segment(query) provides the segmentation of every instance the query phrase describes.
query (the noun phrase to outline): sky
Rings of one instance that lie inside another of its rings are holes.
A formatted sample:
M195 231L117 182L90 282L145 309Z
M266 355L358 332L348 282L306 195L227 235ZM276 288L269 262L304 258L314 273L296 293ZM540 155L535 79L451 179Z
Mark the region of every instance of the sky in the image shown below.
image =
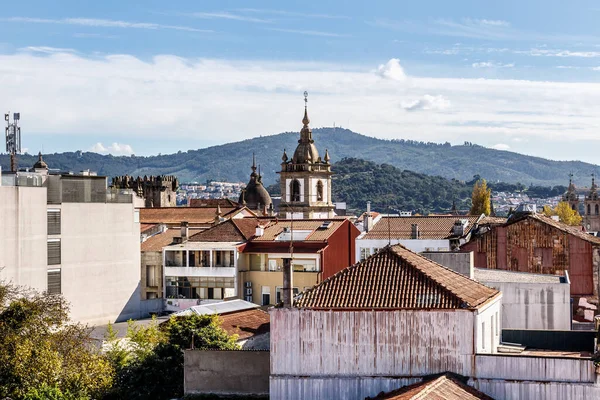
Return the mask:
M561 160L581 160L600 164L597 149L600 144L600 6L596 1L566 1L542 0L489 2L475 1L287 1L66 1L56 2L23 0L4 5L0 20L0 108L5 112L20 112L23 148L34 154L81 150L118 155L145 155L177 152L288 131L300 131L303 112L303 91L309 91L308 104L312 127L341 126L369 136L461 144L467 141L494 148Z

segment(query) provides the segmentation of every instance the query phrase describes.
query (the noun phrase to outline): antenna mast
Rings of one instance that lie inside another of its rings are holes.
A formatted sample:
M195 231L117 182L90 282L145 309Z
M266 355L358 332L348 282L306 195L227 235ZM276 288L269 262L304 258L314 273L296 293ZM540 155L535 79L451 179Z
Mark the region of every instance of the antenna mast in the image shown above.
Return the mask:
M5 119L7 126L5 129L6 146L6 150L10 155L11 168L11 172L17 172L17 162L16 155L21 153L21 131L18 125L20 118L20 113L13 113L13 123L10 122L10 112L5 113Z

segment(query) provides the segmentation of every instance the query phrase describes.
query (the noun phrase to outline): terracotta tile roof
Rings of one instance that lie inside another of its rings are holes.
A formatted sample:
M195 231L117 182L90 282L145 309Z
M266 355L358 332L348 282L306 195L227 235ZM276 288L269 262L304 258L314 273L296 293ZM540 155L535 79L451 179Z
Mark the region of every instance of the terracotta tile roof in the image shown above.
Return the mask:
M191 242L245 242L254 236L257 225L262 224L264 225L269 223L269 221L259 221L258 219L249 217L249 218L230 219L199 233L189 238Z
M222 207L233 208L240 206L240 204L230 199L226 198L219 199L190 199L189 203L189 207L217 207L218 204Z
M510 219L505 225L510 225L529 218L551 226L566 233L573 235L583 240L595 245L600 245L600 238L592 235L585 232L581 226L571 226L540 214L528 214L514 219Z
M329 220L293 220L293 231L313 231L302 241L326 241L338 228L342 226L346 219L333 219ZM285 228L291 228L292 222L291 220L276 220L269 223L265 228L264 234L251 240L255 242L262 242L275 241L279 235L283 232ZM321 228L325 222L330 222L329 226L326 228Z
M151 224L162 223L172 225L177 225L186 220L191 225L208 225L213 223L216 215L217 207L161 207L159 208L140 208L140 223L145 224ZM228 214L232 214L237 209L233 208L227 208L221 207L221 216L227 218Z
M494 225L498 224L499 225L504 224L508 221L506 217L501 217L485 216L479 221L479 225Z
M174 237L178 237L181 236L181 230L176 228L171 229L167 229L165 232L151 236L148 239L141 243L141 251L162 251L163 247L171 245L173 242ZM192 235L201 231L197 229L189 229L188 235Z
M492 400L494 399L470 386L462 382L450 374L441 375L443 376L406 386L394 391L386 393L382 393L372 398L369 397L365 400L420 400L424 399L433 400Z
M287 242L249 242L244 248L242 252L245 253L290 253L289 241ZM294 248L293 250L295 254L301 253L304 254L314 254L318 253L329 246L327 243L319 242L298 242L294 241Z
M140 233L144 233L144 232L152 229L158 225L159 224L140 224Z
M268 313L259 309L252 309L243 311L219 315L219 319L221 320L221 326L230 335L235 334L239 335L239 339L247 339L253 336L269 332L270 328L270 318Z
M452 231L455 221L465 219L469 221L465 234L468 234L480 217L481 216L414 216L410 217L383 217L374 225L372 229L361 238L364 239L387 239L390 235L392 239L412 239L412 225L417 223L419 232L420 239L446 239L454 236Z
M363 261L341 271L314 287L299 295L296 304L298 308L319 309L465 309L476 309L501 292L483 285L421 256L400 245L387 247Z

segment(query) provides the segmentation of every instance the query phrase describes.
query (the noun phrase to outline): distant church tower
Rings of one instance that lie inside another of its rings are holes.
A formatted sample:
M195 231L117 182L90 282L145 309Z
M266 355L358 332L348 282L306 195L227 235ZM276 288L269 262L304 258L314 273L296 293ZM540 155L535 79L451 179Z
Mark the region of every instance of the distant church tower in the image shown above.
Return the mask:
M600 203L597 190L598 187L595 182L595 176L596 175L592 174L592 185L589 192L585 196L584 204L585 212L583 218L583 224L585 228L589 231L597 232L600 231Z
M579 198L576 192L576 188L572 180L574 174L570 173L569 176L569 185L567 191L563 196L562 200L568 202L572 209L578 211L579 213Z
M282 197L279 209L279 217L288 219L293 218L325 219L334 217L334 206L331 199L331 178L332 174L329 154L326 150L323 160L319 155L312 136L312 132L309 126L310 121L307 114L307 99L308 93L304 91L305 111L303 121L303 125L297 147L291 160L289 161L285 149L282 158L280 177L280 185Z

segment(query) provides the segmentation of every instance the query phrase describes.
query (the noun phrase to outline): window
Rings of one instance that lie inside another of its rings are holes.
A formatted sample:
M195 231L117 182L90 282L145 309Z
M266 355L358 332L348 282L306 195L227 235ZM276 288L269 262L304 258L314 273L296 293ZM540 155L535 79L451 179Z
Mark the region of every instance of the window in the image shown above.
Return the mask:
M362 261L369 257L370 255L370 248L360 248L360 260Z
M316 187L317 191L316 198L317 201L323 201L323 184L321 180L320 179L317 183Z
M482 342L482 349L485 349L485 322L482 322L482 330L481 334Z
M294 179L290 184L290 201L300 201L300 182L296 179Z
M270 305L270 287L268 286L264 286L261 288L262 294L262 305Z
M234 267L234 251L230 251L229 254L229 265L230 267Z
M498 312L495 313L496 327L496 336L500 335L499 334L499 329L498 316Z
M598 215L600 210L599 211L599 206L597 203L595 206L595 215Z
M495 333L494 326L494 315L490 316L491 328L490 332L492 341L491 340L492 350L493 348L493 337Z
M47 209L47 235L61 235L61 209Z
M282 301L282 287L276 287L276 303L281 303ZM293 295L294 297L299 293L299 289L296 287L294 287L293 290Z
M591 213L591 206L589 203L587 206L587 214L590 215Z
M61 269L50 269L47 273L47 294L61 294Z
M60 239L48 239L47 244L47 257L48 265L57 265L61 264L61 243Z
M157 287L158 285L158 281L156 271L156 267L152 265L146 265L146 286L149 287Z
M222 252L220 251L216 251L216 265L219 266L222 264Z
M380 248L373 248L373 254L374 254L380 251Z

